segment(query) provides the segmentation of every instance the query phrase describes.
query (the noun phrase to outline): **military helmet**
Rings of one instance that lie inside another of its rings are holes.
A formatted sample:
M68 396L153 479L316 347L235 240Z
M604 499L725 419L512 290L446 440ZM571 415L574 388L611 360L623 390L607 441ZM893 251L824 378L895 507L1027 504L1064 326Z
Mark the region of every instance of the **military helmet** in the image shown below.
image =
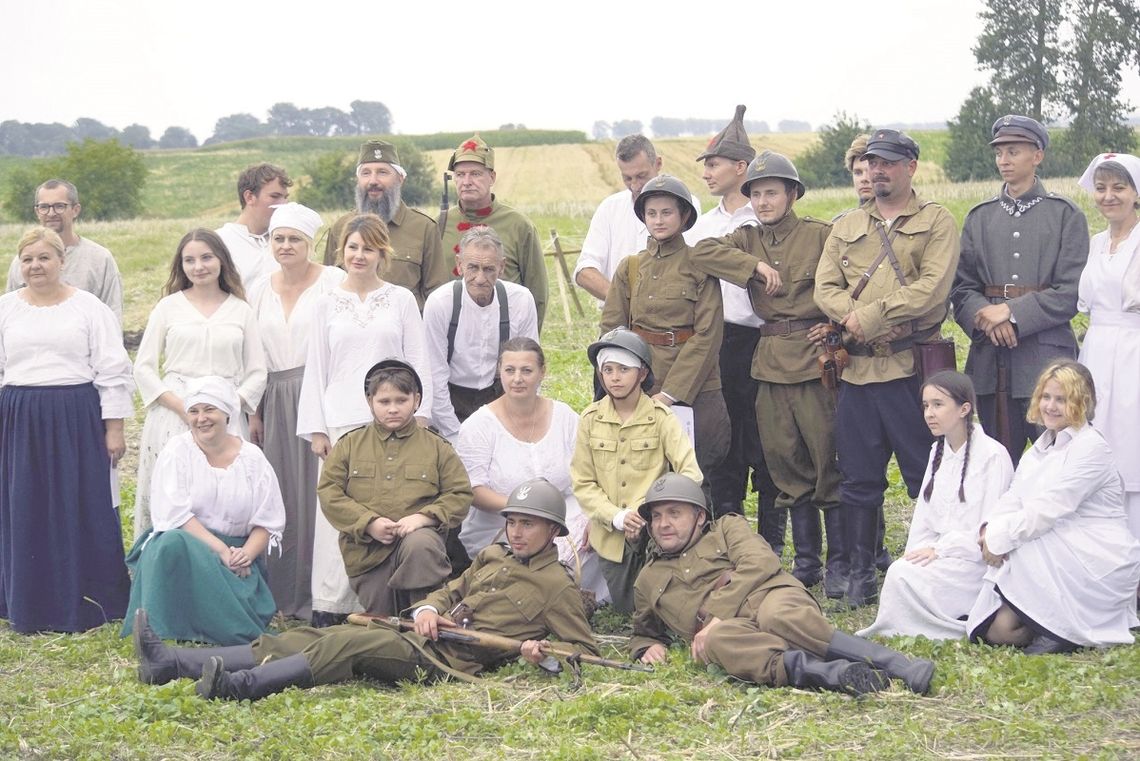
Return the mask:
M559 526L558 536L566 536L569 532L565 522L566 508L565 500L560 491L544 478L536 478L527 481L515 488L507 498L507 506L500 512L505 516L511 514L529 515L549 520Z
M638 219L644 223L644 207L647 200L654 195L668 195L678 199L681 211L688 209L689 213L688 220L683 227L683 231L690 229L695 223L698 216L697 210L692 201L692 195L683 182L673 176L665 174L660 174L646 182L634 203L634 210Z
M410 372L414 380L417 392L422 396L423 392L422 380L414 368L410 364L405 361L395 357L389 357L378 362L371 367L365 375L364 384L364 391L367 396L369 382L373 375L380 370L394 368L404 369Z
M741 193L746 197L750 196L750 185L754 180L765 179L781 179L793 181L797 187L797 199L803 197L806 191L806 187L800 179L797 169L791 161L783 155L766 149L750 163L745 179L741 186Z
M643 502L638 508L638 512L645 521L650 522L650 508L654 504L665 501L677 501L686 503L696 506L704 511L708 520L712 520L713 516L708 506L706 498L701 486L691 479L678 473L667 473L653 482L647 491Z
M652 369L651 354L648 344L636 333L624 327L619 327L611 330L602 335L597 341L589 345L587 349L587 354L591 364L597 369L597 356L602 349L609 347L615 347L631 352L640 359L644 367L650 370L642 384L642 389L646 391L654 385L655 381Z

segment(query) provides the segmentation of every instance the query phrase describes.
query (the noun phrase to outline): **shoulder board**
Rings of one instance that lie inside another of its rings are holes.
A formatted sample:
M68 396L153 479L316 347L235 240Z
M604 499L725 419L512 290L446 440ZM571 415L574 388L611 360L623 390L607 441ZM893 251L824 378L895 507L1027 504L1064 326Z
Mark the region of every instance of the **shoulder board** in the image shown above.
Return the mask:
M435 224L436 220L428 214L413 207L409 206L408 209L411 213L419 216L424 218L433 224Z
M995 194L995 195L980 202L974 205L967 213L969 213L973 211L989 204L998 202L1001 194Z
M441 441L450 447L452 446L451 442L436 429L434 425L429 425L427 428L422 427L419 429L433 435Z
M800 218L802 222L811 223L827 227L831 227L833 223L831 222L812 217L813 216L804 216Z
M1076 210L1081 211L1080 207L1071 199L1067 197L1050 191L1045 194L1045 199L1061 202Z

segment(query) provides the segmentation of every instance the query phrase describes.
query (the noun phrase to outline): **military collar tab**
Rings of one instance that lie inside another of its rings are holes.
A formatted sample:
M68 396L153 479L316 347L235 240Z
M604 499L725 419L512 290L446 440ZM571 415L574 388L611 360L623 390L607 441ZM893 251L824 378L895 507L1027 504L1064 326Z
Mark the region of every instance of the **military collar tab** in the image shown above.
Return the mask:
M998 197L998 201L1003 210L1012 217L1020 217L1042 201L1047 195L1040 179L1036 178L1034 183L1028 191L1019 198L1013 198L1008 195L1008 185L1003 185Z

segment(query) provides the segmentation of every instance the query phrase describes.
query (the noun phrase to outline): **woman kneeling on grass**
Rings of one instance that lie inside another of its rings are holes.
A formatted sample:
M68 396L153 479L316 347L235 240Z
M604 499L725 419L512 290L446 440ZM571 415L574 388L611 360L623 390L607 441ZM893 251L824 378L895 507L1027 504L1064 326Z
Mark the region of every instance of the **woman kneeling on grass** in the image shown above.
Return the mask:
M131 634L133 610L149 609L154 630L166 638L226 645L246 644L263 633L277 609L263 569L266 549L278 544L286 521L278 480L260 448L226 431L229 420L240 413L240 402L232 383L219 377L209 376L192 381L184 403L191 430L173 437L158 456L151 485L153 530L140 537L126 560L134 575L128 612L121 635Z
M977 541L976 531L1008 487L1014 472L1009 454L1001 444L984 433L974 420L977 399L971 379L963 374L946 370L934 375L922 386L922 406L926 423L936 440L932 447L922 490L916 503L904 556L891 564L883 585L877 618L872 626L857 633L861 636L921 635L933 639L956 639L965 635L965 617L977 597L987 568Z
M1083 646L1102 646L1134 642L1129 628L1137 626L1135 591L1140 580L1140 545L1129 531L1124 511L1122 481L1104 437L1091 425L1096 405L1095 386L1085 366L1064 360L1048 366L1039 379L1030 402L1028 419L1047 429L1020 461L1011 487L979 531L978 542L990 569L966 625L971 639L1021 647L1029 654L1069 652Z

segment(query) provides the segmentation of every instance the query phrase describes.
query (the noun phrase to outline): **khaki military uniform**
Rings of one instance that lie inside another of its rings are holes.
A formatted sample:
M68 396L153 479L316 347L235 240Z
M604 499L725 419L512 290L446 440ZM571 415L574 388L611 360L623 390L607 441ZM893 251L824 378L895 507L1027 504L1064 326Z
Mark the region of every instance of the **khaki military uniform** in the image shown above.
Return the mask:
M613 520L622 509L636 510L654 480L670 470L680 473L699 483L704 479L692 446L677 419L664 405L641 392L637 407L629 420L623 422L608 396L588 406L582 413L570 468L573 492L582 510L590 519L589 542L598 554L616 608L624 612L632 612L632 585L640 564L636 547L627 546L623 532L614 529ZM625 568L621 574L615 566Z
M814 302L815 270L832 225L810 218L800 218L792 210L775 226L741 227L728 235L699 242L692 252L694 265L711 275L748 290L755 312L766 321L752 361L752 376L760 382L756 403L756 415L765 459L774 480L781 492L776 505L787 508L807 500L824 509L838 504L839 475L835 463L833 395L820 382L818 364L819 348L806 338L810 326L827 320ZM765 284L756 277L755 268L759 260L778 271L783 285L773 296L765 295Z
M330 524L340 532L339 544L349 579L369 612L381 615L394 614L396 605L388 591L433 589L451 573L443 538L446 530L460 526L472 502L473 492L463 464L448 442L412 421L397 431L387 431L374 423L348 433L337 442L322 469L317 490L322 509ZM366 533L367 526L380 515L394 521L418 513L437 519L439 526L417 530L391 544L381 544Z
M386 271L382 273L383 279L409 289L415 295L421 312L428 294L440 285L452 279L453 260L443 254L441 240L435 221L429 216L402 203L387 227L393 251ZM354 212L339 217L328 232L324 252L324 264L343 267L343 254L339 247L340 239L347 223L358 214Z
M508 206L497 201L492 193L492 204L485 208L465 211L455 204L448 210L447 225L442 237L443 250L449 255L459 254L459 241L467 231L476 226L489 226L497 233L503 243L505 259L503 279L528 287L535 301L540 331L543 323L548 294L546 266L537 232L532 222L521 213Z
M788 650L803 650L824 658L835 629L823 616L816 601L793 576L781 570L780 561L741 515L723 516L679 554L669 555L653 552L636 580L631 656L638 658L653 644L669 645L672 635L690 643L697 632L714 617L722 620L708 633L706 651L710 660L737 678L778 687L787 683L782 654Z
M550 637L581 652L598 655L598 649L587 620L580 593L564 567L559 564L556 548L550 547L525 562L517 560L503 545L492 545L481 551L470 568L461 576L414 605L430 605L445 616L461 601L470 612L470 629L524 641ZM315 683L326 684L363 676L390 682L440 678L445 672L440 666L472 676L516 657L443 640L432 642L412 632L399 632L381 623L366 627L346 625L320 629L305 627L290 630L279 636L264 636L252 643L255 660L279 659L302 652L307 658Z

